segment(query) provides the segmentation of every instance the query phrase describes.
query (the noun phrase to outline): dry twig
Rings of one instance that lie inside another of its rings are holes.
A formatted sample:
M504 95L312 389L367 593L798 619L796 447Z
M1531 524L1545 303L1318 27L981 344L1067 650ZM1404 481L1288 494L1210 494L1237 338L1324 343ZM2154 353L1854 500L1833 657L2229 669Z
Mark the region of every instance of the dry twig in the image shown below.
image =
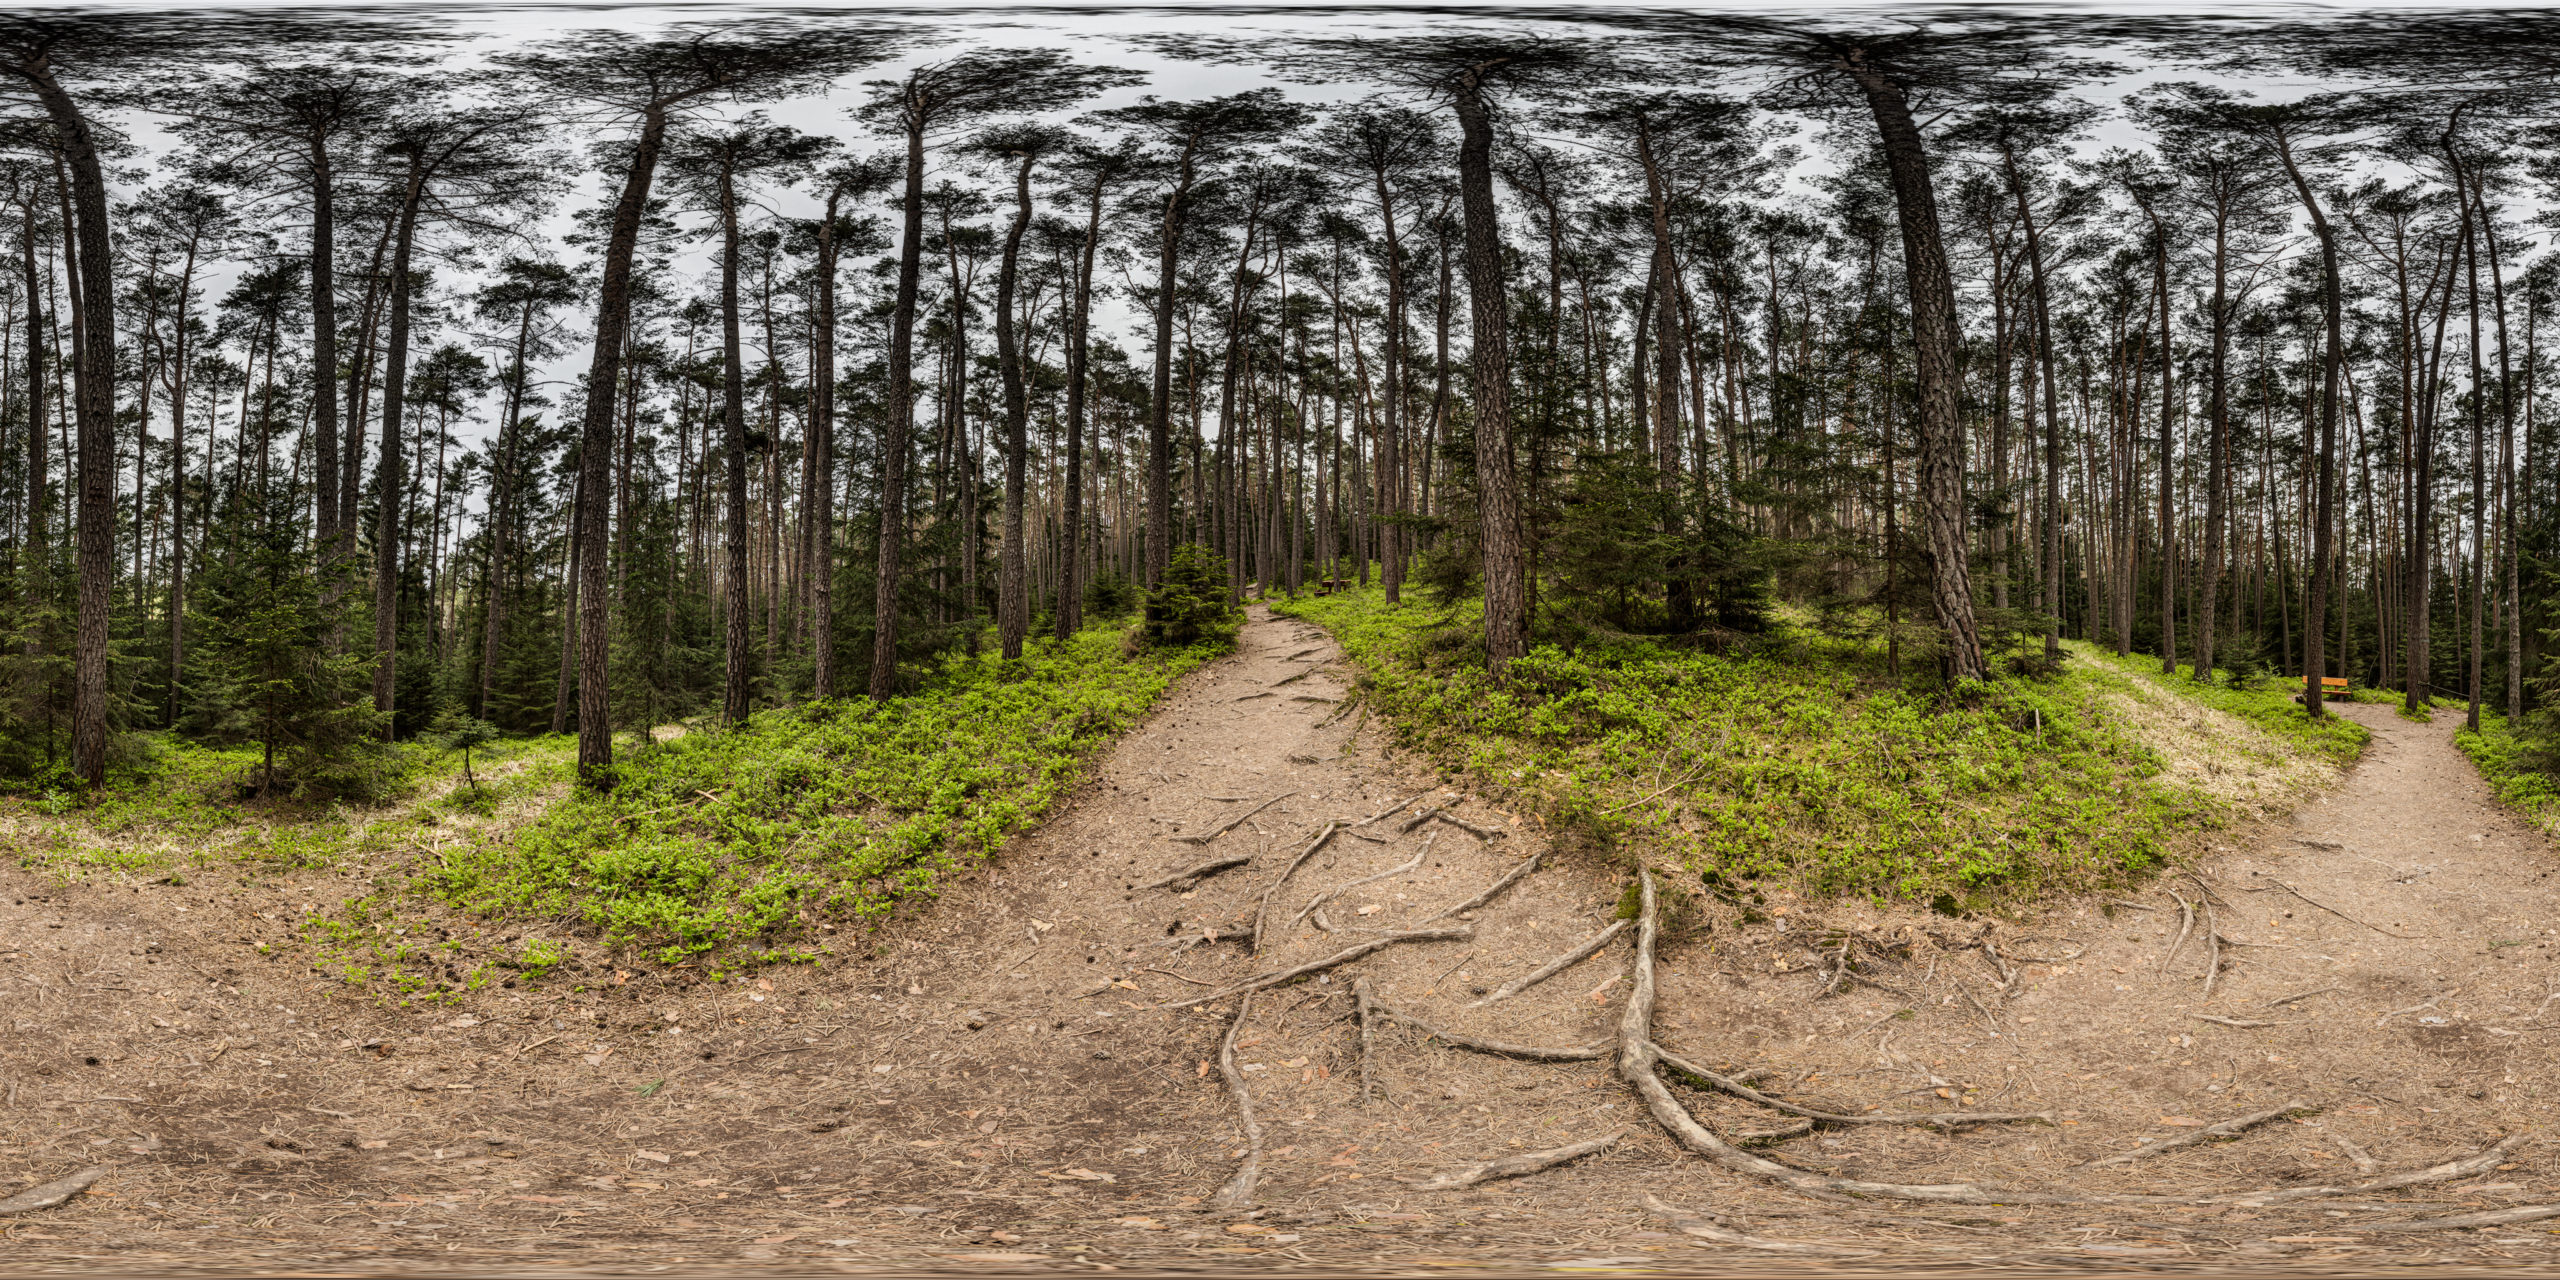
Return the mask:
M1504 984L1470 1008L1492 1003L1513 997L1569 968L1597 952L1627 927L1627 920L1616 920L1576 946L1527 975Z
M2085 1162L2079 1168L2095 1168L2128 1163L2192 1147L2235 1139L2251 1129L2297 1114L2316 1113L2318 1108L2298 1099L2272 1109L2235 1118L2201 1128L2175 1138L2149 1144L2110 1156Z
M1428 1180L1411 1184L1414 1191L1438 1191L1464 1189L1489 1181L1538 1173L1604 1150L1615 1144L1623 1132L1622 1128L1600 1138L1555 1148L1516 1155L1459 1167Z
M1183 1008L1205 1003L1232 995L1242 995L1327 970L1361 958L1396 943L1448 940L1463 940L1473 936L1472 928L1459 926L1386 933L1353 945L1333 955L1287 969L1261 974L1233 986L1183 1000L1161 1003L1154 1008Z
M1427 924L1450 916L1477 909L1487 904L1496 896L1536 870L1543 854L1533 854L1475 896L1434 913L1420 922Z
M1142 891L1152 890L1169 887L1187 881L1196 881L1223 871L1247 865L1253 860L1252 854L1213 859L1137 887Z
M1239 814L1205 834L1170 837L1175 841L1199 845L1205 845L1238 826L1257 813L1296 793L1292 791L1281 793Z

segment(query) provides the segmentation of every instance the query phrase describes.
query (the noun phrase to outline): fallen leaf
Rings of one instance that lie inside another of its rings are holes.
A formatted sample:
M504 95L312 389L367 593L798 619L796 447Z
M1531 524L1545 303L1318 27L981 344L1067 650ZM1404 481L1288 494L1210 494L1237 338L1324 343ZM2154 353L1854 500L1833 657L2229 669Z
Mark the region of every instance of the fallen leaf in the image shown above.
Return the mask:
M1274 1234L1274 1228L1256 1223L1233 1223L1224 1228L1228 1233L1248 1236Z
M1212 1064L1207 1060L1202 1060L1199 1063L1195 1073L1195 1078L1204 1078L1210 1070Z
M664 1153L648 1150L635 1150L634 1155L638 1158L664 1164L670 1162L671 1157Z
M1066 1169L1060 1172L1046 1175L1052 1179L1107 1183L1116 1183L1116 1177L1111 1174L1078 1167Z
M1376 913L1382 909L1381 904L1367 904L1357 908L1355 914L1365 916Z
M1114 1219L1115 1225L1145 1230L1165 1230L1164 1224L1154 1218L1141 1216L1132 1216Z
M2163 1125L2179 1127L2205 1127L2209 1122L2199 1119L2182 1116L2164 1116L2157 1122Z

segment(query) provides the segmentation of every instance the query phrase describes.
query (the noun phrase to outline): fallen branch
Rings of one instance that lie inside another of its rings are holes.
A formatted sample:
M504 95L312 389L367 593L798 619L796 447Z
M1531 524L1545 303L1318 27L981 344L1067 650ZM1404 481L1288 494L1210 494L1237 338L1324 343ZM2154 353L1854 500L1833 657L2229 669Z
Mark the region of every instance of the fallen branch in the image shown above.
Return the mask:
M1507 999L1541 983L1596 953L1627 928L1627 920L1616 920L1563 954L1556 957L1529 974L1504 984L1470 1007L1485 1005Z
M1232 995L1242 995L1330 969L1398 943L1447 940L1463 940L1473 936L1472 927L1441 927L1384 934L1353 945L1333 955L1287 969L1261 974L1233 986L1191 998L1159 1004L1153 1008L1182 1008L1206 1003Z
M1537 869L1543 854L1533 854L1472 898L1443 909L1424 919L1425 924L1482 907L1502 892Z
M2356 1166L2359 1173L2369 1176L2376 1174L2381 1167L2380 1162L2359 1146L2340 1134L2332 1133L2330 1139Z
M1551 1149L1526 1153L1459 1167L1422 1182L1411 1184L1414 1191L1441 1191L1463 1189L1490 1181L1538 1173L1602 1151L1615 1144L1623 1132L1622 1128L1600 1138Z
M1251 854L1210 860L1137 887L1143 891L1164 888L1186 881L1195 881L1223 871L1247 865L1253 860Z
M1702 1081L1717 1090L1783 1113L1802 1117L1817 1123L1840 1125L1875 1124L1914 1125L1951 1132L1960 1127L1973 1124L2038 1122L2050 1125L2056 1123L2052 1113L2001 1113L1979 1112L1839 1114L1803 1107L1751 1088L1742 1082L1699 1067L1655 1045L1654 1053L1662 1065Z
M2249 1208L2381 1191L2460 1180L2492 1172L2514 1148L2529 1140L2529 1134L2519 1132L2471 1155L2428 1167L2345 1186L2296 1187L2214 1197L2218 1201Z
M1684 1234L1719 1243L1774 1252L1831 1256L1873 1256L1874 1251L1813 1243L1765 1239L1719 1227L1701 1217L1666 1203L1648 1192L1643 1197L1641 1203L1647 1212L1667 1220L1674 1229Z
M1345 829L1338 819L1328 823L1316 838L1288 863L1279 875L1264 890L1258 899L1249 939L1253 948L1259 951L1267 917L1268 907L1271 899L1291 878L1298 867L1330 841L1336 833Z
M1228 820L1205 834L1170 837L1176 841L1198 845L1205 845L1238 826L1257 813L1296 793L1292 791L1281 793Z
M1250 996L1249 992L1239 999L1234 1017L1221 1044L1219 1062L1222 1077L1235 1098L1247 1144L1244 1162L1211 1202L1219 1208L1239 1208L1250 1204L1257 1184L1263 1143L1263 1131L1254 1113L1244 1077L1236 1061L1236 1046L1238 1034L1249 1012Z
M2273 1109L2220 1122L2175 1138L2138 1147L2131 1150L2083 1163L2080 1168L2095 1168L2128 1163L2192 1147L2235 1139L2251 1129L2300 1113L2316 1113L2318 1108L2298 1099Z
M2250 1029L2284 1025L2278 1022L2256 1020L2238 1019L2216 1015L2191 1013L2187 1016L2192 1019L2237 1028Z
M2336 986L2329 986L2292 995L2281 997L2267 1002L2268 1006L2275 1007L2294 1003L2316 995L2343 990Z
M110 1171L106 1166L97 1166L28 1189L0 1201L0 1216L8 1216L56 1207L83 1193Z
M1407 862L1380 872L1344 882L1318 893L1288 922L1288 927L1293 927L1318 909L1352 888L1401 875L1417 869L1427 855L1436 836L1436 831L1432 838L1427 838L1421 849Z
M1371 1012L1403 1023L1411 1029L1460 1047L1491 1055L1549 1062L1590 1061L1605 1057L1610 1048L1607 1042L1582 1047L1554 1048L1526 1045L1469 1036L1445 1030L1410 1014L1390 1007L1370 996L1366 1008Z

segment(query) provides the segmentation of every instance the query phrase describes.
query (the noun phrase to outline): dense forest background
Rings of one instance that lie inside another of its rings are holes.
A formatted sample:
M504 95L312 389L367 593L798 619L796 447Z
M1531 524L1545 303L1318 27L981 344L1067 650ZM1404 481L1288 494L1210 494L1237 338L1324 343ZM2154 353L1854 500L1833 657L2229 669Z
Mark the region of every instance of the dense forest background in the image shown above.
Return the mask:
M2042 676L2074 636L2208 679L2336 675L2529 723L2543 677L2558 461L2538 411L2560 263L2546 248L2560 23L2535 14L2215 23L1953 15L1873 23L1649 17L1266 22L1247 13L1039 28L762 16L592 30L339 14L156 16L65 11L0 16L0 776L43 788L98 781L160 733L262 749L261 789L360 794L399 739L575 731L591 783L666 721L906 689L942 653L1037 646L1184 591L1301 593L1344 581L1484 605L1468 644L1487 663L1629 635L1735 650L1774 627L1815 627L1870 648L1880 678L1946 685Z

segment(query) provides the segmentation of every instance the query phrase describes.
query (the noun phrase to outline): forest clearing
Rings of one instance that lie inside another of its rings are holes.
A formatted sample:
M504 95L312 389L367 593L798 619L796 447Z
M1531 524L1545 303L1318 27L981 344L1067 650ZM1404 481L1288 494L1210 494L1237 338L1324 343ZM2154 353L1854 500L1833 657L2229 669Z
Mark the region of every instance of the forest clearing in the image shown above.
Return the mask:
M2560 487L2542 321L2559 301L2560 16L2533 10L2108 15L2036 8L1560 9L327 7L0 7L0 1268L34 1271L1014 1270L2517 1270L2551 1265L2560 666L2550 653Z

